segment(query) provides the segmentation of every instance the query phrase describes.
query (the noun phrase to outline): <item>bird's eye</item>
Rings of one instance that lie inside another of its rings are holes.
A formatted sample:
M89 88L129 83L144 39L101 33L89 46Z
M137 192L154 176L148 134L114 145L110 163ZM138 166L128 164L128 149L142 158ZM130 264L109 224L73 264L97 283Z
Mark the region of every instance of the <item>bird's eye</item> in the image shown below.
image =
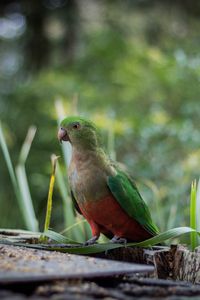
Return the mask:
M76 129L80 129L80 125L81 124L77 123L73 125L73 128Z

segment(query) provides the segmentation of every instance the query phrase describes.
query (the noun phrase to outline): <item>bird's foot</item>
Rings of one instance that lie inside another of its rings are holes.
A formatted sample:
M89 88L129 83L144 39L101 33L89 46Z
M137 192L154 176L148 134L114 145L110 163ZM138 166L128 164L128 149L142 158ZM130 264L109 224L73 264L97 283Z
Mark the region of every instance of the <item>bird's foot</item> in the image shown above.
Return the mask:
M123 238L121 238L115 235L110 241L110 242L115 243L120 243L125 245L125 247L127 243L127 239Z
M84 246L92 245L95 244L99 237L97 236L93 236L91 239L87 240L84 244Z

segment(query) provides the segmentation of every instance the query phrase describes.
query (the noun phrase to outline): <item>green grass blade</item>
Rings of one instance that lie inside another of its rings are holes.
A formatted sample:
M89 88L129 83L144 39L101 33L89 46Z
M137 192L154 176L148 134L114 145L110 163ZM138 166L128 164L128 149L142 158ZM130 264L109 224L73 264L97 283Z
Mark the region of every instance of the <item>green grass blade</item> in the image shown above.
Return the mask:
M19 164L25 164L26 161L29 153L30 151L31 146L36 133L36 129L37 130L35 126L31 126L28 130L26 137L21 149L19 157Z
M10 156L6 143L1 124L0 125L0 143L7 166L11 180L14 190L23 219L27 229L35 231L38 231L38 224L35 215L33 207L29 189L28 188L28 184L26 176L25 169L23 169L22 165L17 167L16 170L17 177L16 177ZM25 147L26 149L26 155L24 161L26 160L32 141L29 134L27 137L24 144L23 143L22 149L24 149L21 153L21 162L22 160L22 156L23 152L25 155ZM35 129L31 128L33 134L32 137L33 138L35 134ZM29 147L27 147L27 143L27 139L29 139Z
M200 180L199 178L197 186L196 201L196 225L197 231L200 231ZM199 245L200 243L200 237L197 237L198 243Z
M72 202L70 198L67 186L67 178L63 178L65 177L63 176L59 162L57 164L57 170L56 175L57 183L63 202L64 209L63 211L64 213L65 227L71 226L75 221L75 217L73 211Z
M58 186L63 202L63 209L65 225L66 228L72 228L68 233L69 238L73 238L76 240L81 240L82 236L80 230L77 229L79 228L73 228L74 227L73 224L77 223L73 207L73 203L72 202L71 197L69 194L69 188L67 182L67 178L64 177L61 170L60 164L58 162L57 167L56 177Z
M62 244L62 243L65 244L69 243L78 244L77 242L67 237L63 236L63 235L50 230L46 230L48 231L44 232L44 235L49 238L52 239L52 240Z
M28 183L25 169L24 165L18 165L16 168L16 172L18 183L19 188L21 193L21 198L23 202L23 209L24 209L26 213L24 214L25 216L27 227L29 230L34 231L38 231L39 229L38 222L36 218L31 197Z
M25 168L25 164L36 132L36 128L35 126L31 126L28 131L24 142L21 149L19 157L19 162L16 168L16 172L17 180L20 191L21 197L21 201L23 202L23 206L26 212L26 222L28 225L28 229L33 231L37 231L39 230L38 226L38 222L36 218L32 200L31 196L28 182Z
M134 246L143 247L155 245L159 243L163 243L165 241L169 239L176 238L184 234L194 232L196 236L197 234L197 233L193 228L187 227L176 227L178 228L174 228L161 233L149 239L142 242L136 243L130 243L127 245L132 246L130 245Z
M197 188L196 183L196 179L193 183L192 181L191 187L190 204L190 227L196 230L196 197ZM191 242L191 247L193 251L197 246L197 234L196 236L195 232L191 232L190 236Z
M17 201L18 201L19 208L21 212L26 228L30 229L29 226L29 221L27 224L26 211L24 207L20 191L18 185L16 177L12 163L10 156L5 139L1 123L0 124L0 143L4 157L8 170L11 180L13 186Z
M77 215L76 218L76 225L77 223L75 230L74 228L74 232L78 233L79 237L80 238L76 238L76 240L82 243L83 243L90 238L91 238L91 230L90 226L87 221L87 219L86 221L82 215ZM83 222L84 221L86 222Z
M134 246L137 247L147 247L155 245L159 243L162 243L167 240L170 239L176 238L184 234L193 232L196 234L200 234L200 233L189 227L179 227L163 232L156 236L142 242L136 243L130 243L126 244L126 247ZM64 248L55 247L48 249L51 250L60 251L68 253L79 254L92 254L106 251L118 248L124 247L124 245L122 244L104 243L106 244L96 244L88 246Z
M123 244L104 243L100 244L96 244L88 246L79 246L79 244L75 244L75 246L66 247L66 248L62 246L63 247L48 245L33 244L17 243L13 243L13 245L18 246L24 246L30 248L47 250L52 251L57 251L74 254L83 254L85 255L98 253L103 252L114 249L125 247L125 245ZM134 246L137 247L147 247L155 245L159 243L163 243L165 241L169 239L176 238L184 234L188 233L195 232L195 230L189 227L179 227L167 231L160 234L152 238L142 242L138 243L130 243L126 244L126 247ZM47 231L45 234L53 240L63 243L63 241L66 241L66 238L56 233L51 231ZM199 231L195 233L200 235ZM67 242L69 245L69 240L68 238ZM1 239L0 242L1 244Z
M56 163L58 158L56 155L52 155L51 159L52 161L52 173L50 179L49 190L48 194L47 205L45 221L44 228L44 232L47 232L49 228L51 218L52 208L52 203L53 191L54 187L55 179ZM46 241L46 237L43 235L42 235L40 240L44 242Z
M1 123L0 124L0 143L4 157L9 173L14 190L16 194L17 198L19 198L19 191L16 178L10 156L5 139L2 128ZM21 203L19 203L20 205L21 207Z
M87 219L83 219L79 221L66 228L63 230L61 230L63 231L59 233L62 234L63 234L70 231L78 226L82 223L88 222L85 220Z
M84 242L90 238L91 238L91 228L88 222L87 223L87 219L86 222L81 222L79 225L81 236L81 237L80 241L83 242ZM80 216L79 215L79 219L84 220L85 220L84 217Z

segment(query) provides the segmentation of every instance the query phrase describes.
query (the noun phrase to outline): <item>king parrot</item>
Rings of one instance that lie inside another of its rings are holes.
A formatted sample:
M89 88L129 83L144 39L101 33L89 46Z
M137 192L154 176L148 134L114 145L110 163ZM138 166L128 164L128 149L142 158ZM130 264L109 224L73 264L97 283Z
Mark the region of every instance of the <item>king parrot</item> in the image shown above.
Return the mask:
M92 238L85 243L87 245L95 243L98 239L101 233L111 239L111 242L117 243L129 241L136 242L142 241L158 234L158 229L153 222L148 208L141 196L132 178L120 167L118 163L111 160L105 152L103 148L99 131L95 124L84 118L76 116L66 117L61 123L58 133L59 142L68 141L72 144L72 156L68 173L72 199L76 210L85 217L90 225L92 233Z

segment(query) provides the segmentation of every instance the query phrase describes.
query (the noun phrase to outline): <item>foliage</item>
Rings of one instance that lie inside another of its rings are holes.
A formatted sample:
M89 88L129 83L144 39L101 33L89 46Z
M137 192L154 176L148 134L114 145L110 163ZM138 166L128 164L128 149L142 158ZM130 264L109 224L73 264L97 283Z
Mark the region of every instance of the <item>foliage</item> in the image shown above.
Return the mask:
M50 247L49 246L50 250L57 250L63 252L78 254L89 254L101 252L126 246L129 247L133 246L138 247L150 247L157 244L162 243L167 240L179 237L180 236L187 233L198 235L200 235L200 233L189 227L181 227L177 228L174 228L167 231L161 233L147 240L141 242L135 243L127 243L126 245L122 244L106 243L102 243L86 246L80 245L82 246L77 247L78 245L74 247L74 246L67 248L62 248L58 246ZM54 232L48 231L50 232L46 232L46 236L60 243L61 242L69 243L70 242L67 237L65 239L61 236L57 234ZM45 248L48 249L48 247Z
M25 9L18 13L27 20L21 32L12 38L1 37L2 49L0 53L1 82L0 101L0 115L4 128L5 136L14 166L18 161L19 153L28 127L33 123L38 129L26 166L35 212L41 225L44 219L50 169L49 158L52 152L64 157L56 139L58 117L54 105L55 100L62 99L66 113L70 115L73 104L73 99L78 94L78 112L90 118L101 127L105 142L111 155L121 162L128 166L137 183L142 194L149 206L154 219L161 231L189 224L189 185L192 180L199 177L200 152L199 147L200 136L199 127L199 116L200 112L199 99L200 90L199 81L200 68L199 59L200 46L199 37L200 22L191 9L187 9L185 1L178 7L167 2L153 1L144 1L140 4L136 1L101 1L93 1L95 10L81 10L81 2L77 0L80 14L76 14L77 20L72 20L77 23L82 22L76 33L72 35L74 51L69 63L65 59L64 39L60 30L67 15L66 7L43 8L43 24L47 31L48 48L45 48L48 62L44 59L41 69L34 71L26 66L34 66L34 51L29 47L32 56L27 54L25 44L31 37L30 32L37 31L31 24ZM58 170L51 227L58 231L79 221L67 209L70 199L66 196L68 192L61 187L66 180L66 169L61 160ZM0 203L1 207L0 220L0 227L24 227L20 214L12 209L15 205L15 197L10 185L10 180L3 157L0 157L1 174L0 183L1 192ZM81 236L88 230L81 225ZM74 235L75 230L73 226L70 237ZM75 26L68 31L76 30ZM27 61L23 63L23 55ZM11 61L18 62L18 68L15 63ZM35 1L30 1L32 6ZM60 34L60 39L56 32Z
M44 228L44 232L49 230L50 223L51 219L52 210L53 196L53 192L55 181L56 165L58 157L54 155L53 154L51 158L52 162L52 171L50 179L49 189L47 203L46 215L45 219ZM46 241L46 237L45 236L41 236L40 240L44 242Z
M4 136L3 131L0 123L0 145L2 149L4 157L6 163L13 187L20 211L22 215L23 220L27 229L34 231L38 231L38 225L37 221L33 207L32 201L29 190L25 169L25 162L32 143L32 139L34 138L35 132L35 128L30 128L24 143L22 147L21 153L19 159L19 163L16 168L16 173L14 170L8 149L5 140Z
M67 224L71 225L66 228L62 233L67 232L67 237L53 231L49 230L51 218L53 201L53 195L56 173L56 168L58 156L52 155L52 171L50 180L44 229L43 233L40 235L39 242L44 243L48 242L48 238L59 243L66 243L79 244L79 247L75 246L65 249L59 247L61 246L52 246L28 245L28 247L35 247L39 249L54 250L79 254L87 254L96 253L125 246L124 245L108 243L101 243L97 245L87 246L80 246L80 243L88 239L88 232L89 226L86 221L75 223L75 212L72 204L72 200L68 202L69 198L71 198L67 179L63 181L63 175L60 168L58 174L58 182L60 182L60 191L63 196L63 200L64 208L66 208ZM16 191L16 195L21 213L27 227L28 228L32 229L31 236L37 229L36 223L31 197L29 194L29 187L26 179L26 174L24 165L29 152L36 129L34 128L30 128L22 148L20 158L20 163L16 170L16 176L14 172L2 129L0 128L0 144L2 148L5 160L7 164L14 190ZM126 246L149 247L173 238L176 238L186 233L190 233L192 251L198 246L197 238L200 233L198 230L199 211L197 211L197 207L199 207L199 198L197 194L197 188L196 181L194 181L191 186L190 205L190 227L182 227L170 229L142 242L136 243L128 243ZM112 138L108 143L109 149L112 149L113 136L108 135L108 139ZM23 177L18 170L22 168L23 172ZM26 194L21 191L28 191L28 198ZM66 157L66 162L69 161L69 157ZM20 245L15 239L15 244ZM66 152L70 155L70 149ZM78 239L75 241L70 237ZM68 162L65 166L68 168Z
M20 246L37 249L44 250L54 251L58 251L66 253L78 254L85 255L98 253L103 252L114 249L125 247L150 247L159 243L163 243L165 240L176 238L181 235L188 233L194 233L200 235L200 232L195 232L195 230L189 227L181 227L177 228L174 228L170 230L164 232L145 241L136 243L127 243L126 245L122 244L110 243L99 243L91 245L85 246L59 234L53 231L48 231L44 232L45 236L51 239L51 241L56 241L58 244L41 244L35 243L31 244L20 241L20 237L9 238L5 239L0 239L0 243L7 244L15 246ZM23 231L21 235L31 238L36 237L35 240L37 240L38 232L36 236L36 234L32 232L28 232ZM7 230L7 231L9 235L9 230ZM17 232L20 233L20 231Z

